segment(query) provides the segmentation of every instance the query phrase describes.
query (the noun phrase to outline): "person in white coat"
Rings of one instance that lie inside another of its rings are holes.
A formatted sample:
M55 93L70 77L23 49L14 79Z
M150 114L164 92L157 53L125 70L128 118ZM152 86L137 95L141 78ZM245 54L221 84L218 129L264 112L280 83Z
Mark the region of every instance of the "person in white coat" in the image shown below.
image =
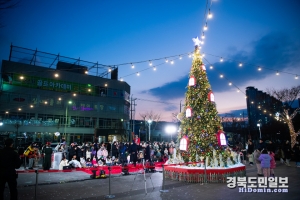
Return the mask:
M59 170L63 170L64 165L65 166L69 166L68 160L64 157L61 161L59 165Z

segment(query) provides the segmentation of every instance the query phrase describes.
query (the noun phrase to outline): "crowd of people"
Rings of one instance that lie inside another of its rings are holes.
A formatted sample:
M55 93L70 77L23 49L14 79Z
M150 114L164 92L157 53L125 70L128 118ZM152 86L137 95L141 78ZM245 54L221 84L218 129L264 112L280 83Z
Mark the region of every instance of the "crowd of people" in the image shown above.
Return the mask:
M69 147L65 149L65 144L62 143L59 147L58 146L56 151L63 152L62 160L60 164L59 169L65 169L69 167L94 167L106 165L122 165L132 163L135 167L137 163L141 163L144 159L144 161L155 162L166 162L173 153L174 152L175 144L172 140L169 144L169 142L141 142L135 139L132 143L115 141L111 144L102 142L100 143L96 142L92 143L82 143L84 144L71 143Z
M251 139L249 139L245 146L239 141L234 148L234 150L240 152L243 159L244 164L248 163L251 166L256 165L257 169L257 175L260 176L268 177L272 176L275 177L276 159L280 160L281 163L291 167L290 162L293 154L293 158L296 162L296 167L300 167L300 147L299 140L297 140L293 148L292 148L289 140L284 141L283 143L277 144L273 143L271 140L265 141L263 139L259 139L259 143L255 146Z
M62 152L62 158L59 164L59 170L74 168L93 167L108 165L122 165L131 163L135 166L143 161L156 162L166 162L172 154L176 151L174 142L146 142L140 141L137 135L132 142L123 142L115 141L112 143L107 143L103 142L99 143L97 141L93 142L85 142L80 144L73 142L68 147L63 139L53 150L49 141L39 149L35 143L30 144L24 151L20 150L19 154L22 159L22 163L28 164L28 169L33 169L33 167L37 167L37 163L42 159L43 167L44 170L48 170L51 168L52 156L54 152Z

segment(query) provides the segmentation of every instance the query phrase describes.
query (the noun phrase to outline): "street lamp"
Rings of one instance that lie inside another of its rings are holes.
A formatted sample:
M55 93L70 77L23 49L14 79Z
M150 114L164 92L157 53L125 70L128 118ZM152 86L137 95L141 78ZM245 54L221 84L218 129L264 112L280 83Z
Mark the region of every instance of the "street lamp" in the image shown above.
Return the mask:
M68 118L67 120L68 116L68 104L71 104L72 104L72 101L68 101L68 103L66 106L65 115L65 122L64 133L66 137L66 127L68 123Z
M166 126L165 129L166 133L171 135L171 141L172 139L172 134L174 134L176 132L177 128L176 126L170 125L168 126Z
M151 128L150 130L152 121L150 118L147 122L148 122L149 132L149 142L150 140L151 132Z
M261 131L260 126L262 125L258 124L257 125L259 129L260 135L260 139L261 137Z

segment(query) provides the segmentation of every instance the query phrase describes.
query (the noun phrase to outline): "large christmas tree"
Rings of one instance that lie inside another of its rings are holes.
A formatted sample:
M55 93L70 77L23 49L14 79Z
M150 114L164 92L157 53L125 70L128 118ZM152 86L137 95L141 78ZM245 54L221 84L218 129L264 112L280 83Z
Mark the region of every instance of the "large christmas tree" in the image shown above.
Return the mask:
M185 161L189 161L196 162L199 157L210 158L207 160L211 161L213 157L221 158L225 163L228 156L222 148L218 141L216 134L223 130L214 100L214 96L209 82L208 80L205 66L202 61L199 46L199 38L194 39L195 47L192 65L189 76L188 88L186 93L185 106L184 112L180 113L181 124L179 133L178 142L180 142L183 137L188 139L188 147L186 151L180 151L181 155ZM220 153L223 156L219 156Z

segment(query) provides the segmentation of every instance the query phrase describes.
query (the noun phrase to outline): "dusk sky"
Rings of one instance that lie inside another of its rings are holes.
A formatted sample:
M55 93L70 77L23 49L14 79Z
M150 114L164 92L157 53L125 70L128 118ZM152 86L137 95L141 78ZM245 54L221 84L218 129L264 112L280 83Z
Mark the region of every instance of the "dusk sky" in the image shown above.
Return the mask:
M201 37L203 31L206 0L109 0L69 1L53 0L49 1L31 0L21 0L17 7L3 12L0 17L1 23L5 26L0 29L0 59L8 60L11 43L18 46L70 57L108 65L119 65L119 78L123 78L131 87L131 94L138 99L135 118L139 119L139 114L151 111L157 114L161 114L161 121L172 121L172 113L179 113L180 100L184 104L185 95L192 59L185 56L180 60L178 56L174 58L174 64L166 63L164 59L153 61L153 66L157 65L157 71L150 69L148 62L138 63L133 70L130 64L124 65L119 64L153 60L175 55L186 54L194 50L193 38L197 36ZM204 32L205 38L201 51L205 56L203 61L206 65L208 77L214 93L218 112L223 113L246 108L245 87L252 86L264 91L268 88L279 89L299 85L300 79L295 79L296 75L300 76L300 0L213 0L209 5L213 18L207 20L208 30ZM237 87L227 85L230 81L242 91L237 93ZM224 57L224 61L220 63L220 57ZM239 62L243 62L243 66L239 68ZM262 66L262 71L258 71L258 66ZM211 63L214 69L208 69ZM140 72L140 76L135 76L136 72ZM220 78L220 74L224 74L224 78ZM277 69L280 75L276 75ZM140 71L147 68L150 70Z

